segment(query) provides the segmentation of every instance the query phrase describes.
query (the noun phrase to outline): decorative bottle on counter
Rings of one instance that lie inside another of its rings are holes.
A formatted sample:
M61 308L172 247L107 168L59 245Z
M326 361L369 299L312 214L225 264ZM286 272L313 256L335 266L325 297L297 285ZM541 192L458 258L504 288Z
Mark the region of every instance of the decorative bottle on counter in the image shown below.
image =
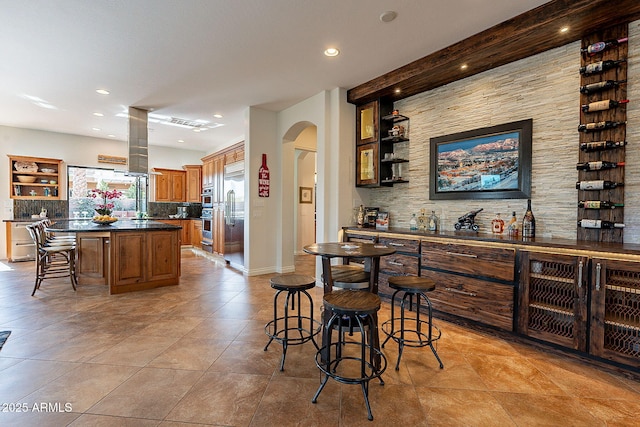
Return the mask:
M621 125L626 124L626 122L608 121L603 121L599 122L596 122L583 124L579 124L578 131L583 132L589 132L602 130L607 129L615 128Z
M611 169L624 166L626 164L623 162L619 162L597 161L592 162L581 162L577 163L576 168L577 170L592 171L602 170L607 169Z
M522 227L522 238L535 238L535 218L532 211L531 206L531 200L529 199L527 203L527 209L523 218Z
M365 218L365 214L363 205L360 205L357 216L357 226L359 227L363 227L364 225Z
M435 212L435 211L432 210L428 220L428 230L430 231L434 231L434 232L438 230L438 227L439 219Z
M585 55L593 56L612 47L617 46L620 44L628 41L628 37L624 37L624 38L601 41L590 45L580 50L582 54L587 54Z
M619 183L610 181L600 180L595 180L591 181L580 181L576 182L576 189L581 190L594 190L613 189L624 185L624 183Z
M491 221L492 228L492 232L497 234L501 234L503 232L504 228L504 220L501 219L500 213L496 213L496 217Z
M580 68L579 70L580 74L585 75L589 75L603 72L616 67L621 63L626 62L626 60L604 60L606 61L601 61L589 64Z
M585 104L581 106L582 111L586 113L587 112L591 113L592 112L601 111L617 107L619 105L628 103L629 101L628 99L616 101L617 100L606 99L608 100L604 100L588 103L590 104Z
M621 84L626 83L626 80L614 81L616 80L606 80L599 82L586 85L580 87L580 92L584 94L590 94L619 86Z
M622 147L627 145L627 141L599 141L597 142L592 142L580 143L580 149L585 152L602 151Z
M509 236L518 236L518 225L515 211L512 211L512 216L508 225L507 228Z
M598 220L583 219L578 221L578 226L583 228L602 229L624 228L626 224L620 223L616 223L608 221Z
M418 223L415 212L413 213L411 218L409 222L410 227L410 231L417 231L418 229Z
M591 209L614 209L617 207L624 207L624 203L614 203L610 201L592 200L588 200L584 201L578 201L578 208Z

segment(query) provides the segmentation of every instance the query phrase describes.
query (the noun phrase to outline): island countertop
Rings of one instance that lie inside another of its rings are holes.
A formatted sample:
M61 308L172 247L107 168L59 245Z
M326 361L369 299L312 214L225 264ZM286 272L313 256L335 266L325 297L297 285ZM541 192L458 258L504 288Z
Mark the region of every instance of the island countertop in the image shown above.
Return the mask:
M74 232L78 233L95 232L112 232L135 231L142 231L147 230L151 231L181 229L182 227L178 225L164 223L159 221L147 220L142 221L138 220L122 219L107 225L93 223L90 219L74 219L70 220L53 220L52 224L46 228L48 231L59 232Z

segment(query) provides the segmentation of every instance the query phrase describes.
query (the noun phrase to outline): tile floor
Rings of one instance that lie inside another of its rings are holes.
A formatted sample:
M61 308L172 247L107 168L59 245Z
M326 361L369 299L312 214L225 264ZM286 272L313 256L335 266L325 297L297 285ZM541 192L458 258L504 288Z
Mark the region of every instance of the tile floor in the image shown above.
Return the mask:
M183 251L181 286L109 297L103 286L81 286L75 294L67 280L46 281L35 297L31 297L33 269L32 263L0 264L0 329L13 331L0 355L0 425L14 426L328 426L387 425L414 426L637 426L640 409L640 383L559 355L544 354L527 345L508 342L443 321L436 322L444 334L436 347L446 367L441 371L429 349L406 349L399 372L393 369L397 351L389 343L384 351L391 363L384 375L385 386L372 381L369 392L375 421L368 422L359 385L342 385L330 380L315 405L310 402L321 378L314 362L314 347L310 344L289 348L284 372L279 371L281 347L275 344L263 352L266 341L263 326L271 318L273 292L268 283L269 275L247 278L218 262ZM314 257L300 256L298 272L313 274ZM321 288L312 291L319 313ZM389 317L389 306L383 302L381 321Z

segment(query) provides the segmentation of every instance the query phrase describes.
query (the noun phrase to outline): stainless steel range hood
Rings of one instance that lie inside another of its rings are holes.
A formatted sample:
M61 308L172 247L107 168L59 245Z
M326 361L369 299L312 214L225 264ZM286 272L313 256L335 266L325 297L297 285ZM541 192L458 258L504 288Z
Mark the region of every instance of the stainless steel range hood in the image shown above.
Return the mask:
M148 175L148 111L146 110L134 107L129 107L129 127L128 150L129 159L128 160L128 175Z

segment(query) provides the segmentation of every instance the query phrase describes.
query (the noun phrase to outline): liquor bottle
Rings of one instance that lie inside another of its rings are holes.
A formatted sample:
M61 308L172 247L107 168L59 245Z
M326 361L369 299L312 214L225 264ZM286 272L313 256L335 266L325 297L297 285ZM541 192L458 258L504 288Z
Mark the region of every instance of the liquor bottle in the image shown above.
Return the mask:
M626 62L626 60L604 60L606 61L601 61L589 64L580 68L579 70L580 74L585 75L589 75L603 72L612 69L616 67L621 63Z
M617 107L619 105L628 103L630 101L627 99L618 101L609 99L607 100L598 101L587 104L582 105L581 108L583 112L592 112L601 111Z
M593 56L607 49L628 41L628 37L624 37L626 38L614 39L605 41L601 41L590 45L584 48L581 48L581 53L586 55Z
M578 226L583 228L602 229L624 228L626 224L620 223L616 223L608 221L600 220L583 219L578 221Z
M497 234L501 234L503 232L504 228L504 220L501 219L500 213L496 213L496 217L491 221L492 228L492 232Z
M362 205L360 205L357 216L357 226L359 227L363 227L364 225L365 219L365 215L364 206Z
M535 238L535 218L532 211L531 206L531 200L529 199L527 203L527 209L523 218L522 225L522 238Z
M608 169L611 169L624 166L626 163L622 162L596 161L592 162L581 162L577 163L576 168L577 170L592 171Z
M597 142L592 142L580 143L580 149L585 152L601 151L621 147L627 145L627 141L599 141Z
M428 220L428 230L431 231L437 231L439 219L435 212L435 211L432 210L432 212Z
M596 122L583 124L579 124L578 131L583 132L599 131L600 130L615 128L621 125L626 124L626 122L606 121L602 121L600 122Z
M578 181L576 184L576 189L583 190L594 190L613 189L619 187L624 186L624 183L618 183L610 181L600 180L594 180L592 181Z
M580 92L584 94L590 94L616 87L623 83L626 83L626 80L614 81L616 80L606 80L599 82L586 85L580 87Z
M518 225L515 211L512 211L512 216L507 226L507 229L509 236L517 236L518 234Z
M417 231L418 229L418 224L417 220L416 215L417 214L413 213L411 218L409 222L410 227L410 231Z
M269 197L270 183L270 174L269 170L267 166L267 154L263 153L262 156L262 164L259 170L259 178L258 197Z
M578 208L591 209L614 209L617 207L624 207L624 203L614 203L610 201L590 200L584 201L578 201Z

